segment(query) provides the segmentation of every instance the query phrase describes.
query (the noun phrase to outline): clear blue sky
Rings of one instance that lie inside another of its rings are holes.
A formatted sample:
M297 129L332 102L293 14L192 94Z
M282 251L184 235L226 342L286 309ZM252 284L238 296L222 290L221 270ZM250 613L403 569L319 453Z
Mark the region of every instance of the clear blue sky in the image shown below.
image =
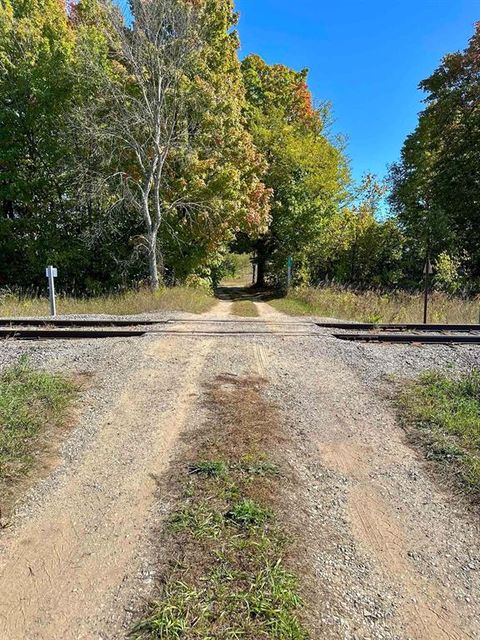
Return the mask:
M417 89L418 83L436 68L444 54L464 48L473 32L473 24L480 19L480 0L236 0L236 6L241 15L239 28L242 44L241 57L255 51L270 63L282 63L297 69L310 68L309 82L315 99L332 101L335 121L334 130L346 134L353 172L356 179L369 170L384 176L387 164L398 158L403 141L408 133L414 129L421 106L422 93Z

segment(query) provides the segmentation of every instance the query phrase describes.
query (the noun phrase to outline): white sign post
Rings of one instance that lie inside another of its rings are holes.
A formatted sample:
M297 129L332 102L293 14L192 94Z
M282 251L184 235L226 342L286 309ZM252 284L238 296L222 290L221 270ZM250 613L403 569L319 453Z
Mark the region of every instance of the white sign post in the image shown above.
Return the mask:
M48 279L49 294L50 310L50 316L56 316L55 286L54 284L54 280L57 276L57 268L49 265L46 269L46 276Z

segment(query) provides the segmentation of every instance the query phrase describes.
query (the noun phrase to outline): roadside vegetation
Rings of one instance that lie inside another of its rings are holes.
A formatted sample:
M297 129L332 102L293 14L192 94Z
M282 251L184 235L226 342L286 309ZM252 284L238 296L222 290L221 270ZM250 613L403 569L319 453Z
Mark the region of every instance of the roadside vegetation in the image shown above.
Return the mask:
M231 314L236 316L247 317L259 317L258 309L252 301L246 300L238 300L232 303L231 310Z
M286 297L277 299L269 303L279 311L294 316L311 315L363 322L379 323L384 322L418 323L423 321L423 309L424 299L422 294L410 294L405 292L383 293L372 291L356 291L334 287L316 288L305 287L293 290ZM480 297L468 299L452 296L439 292L434 292L429 299L429 323L456 323L475 324L480 322Z
M284 524L277 512L283 497L286 480L275 457L272 437L278 437L278 416L276 410L261 397L263 383L260 379L223 376L209 387L207 403L212 415L201 436L189 434L189 449L175 467L172 481L177 495L175 506L162 537L160 557L164 559L166 543L168 559L159 582L159 594L144 618L133 630L132 637L143 640L199 640L247 639L304 640L308 635L301 621L303 605L298 582L290 566L292 546Z
M63 427L68 419L70 408L78 390L76 384L63 376L32 369L25 359L16 365L4 371L0 376L0 495L16 481L29 472L36 462L36 458L43 448L48 448L49 444L46 437L52 435L53 430Z
M88 314L129 315L160 311L180 311L200 314L210 309L215 303L214 297L208 290L190 287L173 287L153 291L149 289L143 289L136 291L130 291L120 294L94 297L90 298L79 298L60 296L57 300L57 314ZM49 314L49 306L48 299L22 296L4 292L0 297L0 316L7 317L20 316L43 316Z
M480 495L480 370L475 369L470 372L454 377L435 372L427 372L416 381L408 384L401 396L401 406L407 427L425 447L428 459L438 461L456 478L460 481L464 489L478 499Z

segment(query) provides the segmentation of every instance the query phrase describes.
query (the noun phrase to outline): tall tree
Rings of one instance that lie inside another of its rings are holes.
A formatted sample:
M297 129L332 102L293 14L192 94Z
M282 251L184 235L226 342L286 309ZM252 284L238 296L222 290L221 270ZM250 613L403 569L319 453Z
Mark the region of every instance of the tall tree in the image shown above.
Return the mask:
M429 246L435 255L442 253L458 257L471 277L480 279L480 229L478 225L480 214L480 22L465 51L447 55L437 70L419 85L427 94L425 101L426 107L420 115L418 127L407 139L403 147L400 162L393 167L391 172L392 188L391 203L407 235L411 249L408 255L415 256L415 264L410 265L411 272L421 276L424 255Z
M237 55L238 38L230 30L233 25L233 13L231 0L159 0L153 3L143 0L132 0L132 26L128 27L121 12L107 0L100 0L100 5L106 17L108 45L116 64L108 68L96 66L92 71L101 81L98 99L84 104L78 128L103 148L111 178L123 194L122 207L137 211L144 223L136 242L147 251L151 286L157 288L163 275L166 258L173 266L177 276L183 277L209 260L229 240L237 227L261 225L268 213L268 193L258 176L261 171L261 160L241 120L243 91ZM86 56L86 70L93 58Z
M296 72L282 65L269 66L258 56L249 56L242 62L242 67L249 105L247 112L255 143L265 156L269 164L265 182L273 192L272 219L268 233L257 242L258 260L258 284L263 285L266 264L270 262L277 273L284 272L288 256L294 256L298 270L308 271L310 251L321 239L323 221L337 212L345 197L349 178L348 167L340 144L333 142L326 133L328 118L328 105L315 108L306 83L307 71Z
M2 248L0 263L0 283L8 278L19 283L37 282L53 246L59 247L56 240L67 222L65 214L68 207L66 193L70 179L68 159L71 152L63 125L67 116L73 88L72 70L74 47L74 36L64 3L60 0L3 0L0 4L0 241Z

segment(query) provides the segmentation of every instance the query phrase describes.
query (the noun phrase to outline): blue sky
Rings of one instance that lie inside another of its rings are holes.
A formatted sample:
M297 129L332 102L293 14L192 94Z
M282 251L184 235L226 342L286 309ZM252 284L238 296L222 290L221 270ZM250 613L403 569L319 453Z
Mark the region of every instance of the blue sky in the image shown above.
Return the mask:
M437 66L444 54L464 48L473 32L473 25L480 17L480 0L299 0L236 0L236 6L241 15L239 28L242 44L241 57L255 51L270 63L282 63L297 69L310 68L309 82L315 99L332 101L335 121L334 131L344 133L348 139L348 154L351 158L353 174L357 178L369 170L383 176L386 172L386 165L397 160L404 138L415 128L423 94L417 88L420 81L428 76Z

